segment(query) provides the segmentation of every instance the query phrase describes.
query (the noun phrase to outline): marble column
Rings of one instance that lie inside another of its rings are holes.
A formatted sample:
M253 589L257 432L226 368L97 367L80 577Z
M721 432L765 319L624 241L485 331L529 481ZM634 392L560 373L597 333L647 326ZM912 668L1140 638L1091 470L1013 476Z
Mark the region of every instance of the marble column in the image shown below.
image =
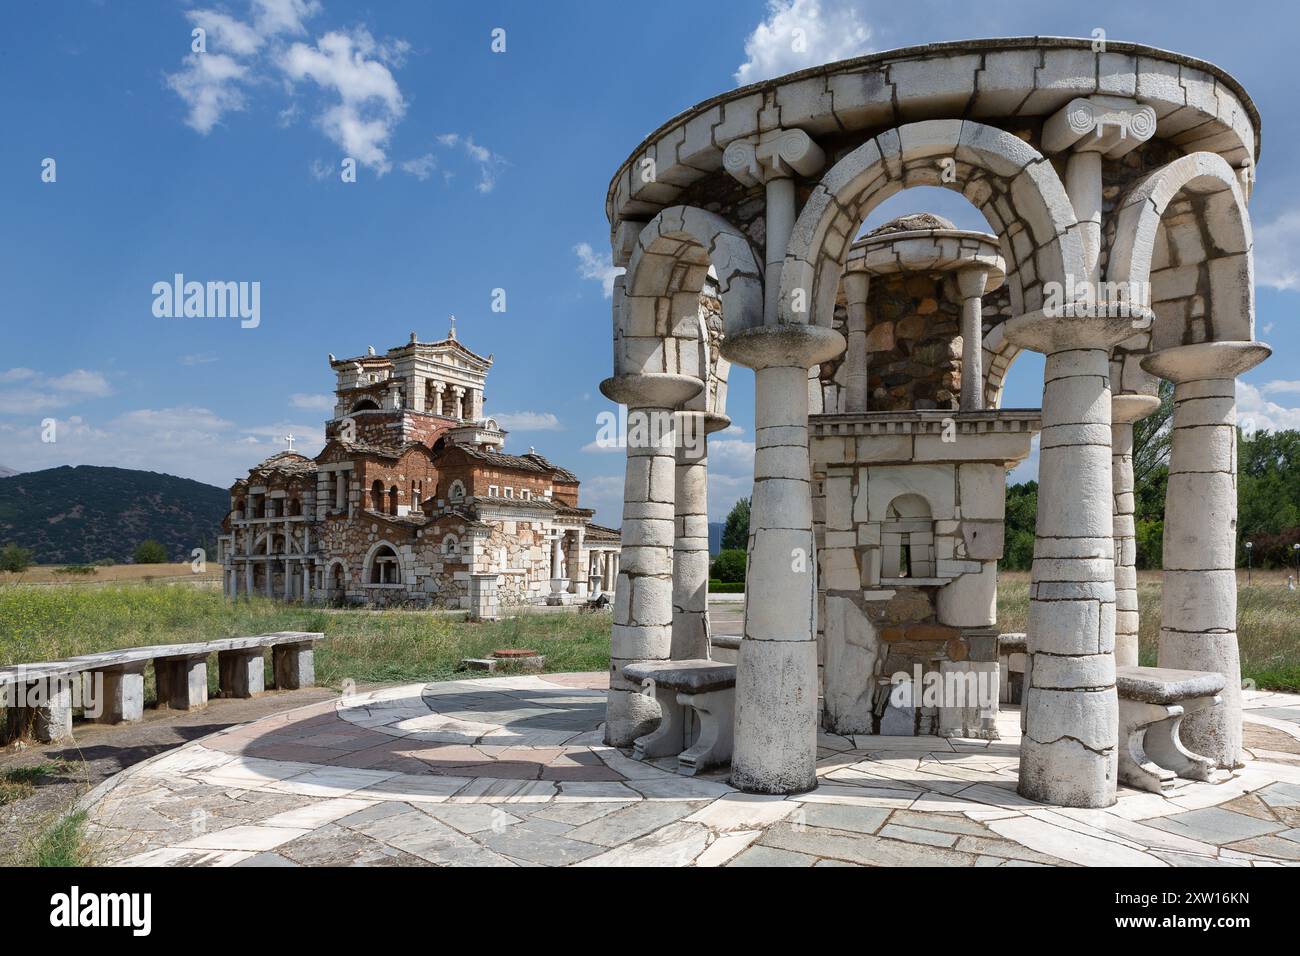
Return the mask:
M846 348L843 336L830 329L799 324L754 327L728 337L721 348L727 359L755 370L755 470L751 509L744 631L739 652L731 784L742 791L760 793L797 793L816 787L817 655L815 637L815 555L808 448L808 368L838 355Z
M1235 378L1265 360L1272 350L1262 343L1234 341L1203 343L1164 349L1141 360L1143 370L1175 383L1171 449L1164 519L1162 607L1158 660L1159 667L1220 672L1226 679L1221 705L1185 717L1180 739L1189 751L1214 759L1223 769L1241 765L1241 685L1236 626L1236 581L1235 560L1237 507Z
M983 408L982 329L982 300L988 276L988 269L969 267L957 271L956 282L962 302L961 331L963 344L960 407L960 411L976 411Z
M679 412L675 475L675 540L673 556L673 609L671 659L706 659L710 657L708 606L709 551L707 501L707 435L725 428L731 423L726 416L694 410Z
M844 413L864 413L868 410L869 394L869 362L867 350L867 301L870 277L864 270L845 273L843 281L845 291L847 315L846 389Z
M629 564L620 570L614 605L610 674L604 742L612 746L625 746L654 728L661 716L655 697L640 693L640 686L623 677L622 668L629 662L666 660L670 657L673 610L674 484L676 435L674 410L702 389L699 378L666 373L634 373L615 376L600 383L603 395L628 408L627 457L621 544Z
M254 587L254 568L251 561L245 559L244 566L245 586L244 590L245 596L251 599Z
M458 422L464 419L464 403L465 389L460 386L452 386L453 398L453 413L452 417Z
M1112 427L1113 534L1115 543L1115 588L1116 596L1115 661L1116 667L1135 666L1139 664L1139 610L1137 586L1133 450L1134 423L1153 413L1159 406L1159 399L1154 396L1137 394L1121 394L1112 396Z
M1011 319L1005 326L1010 342L1045 354L1038 503L1027 637L1028 660L1023 697L1019 792L1029 799L1060 806L1095 808L1111 806L1116 800L1118 709L1114 670L1115 608L1110 374L1109 349L1132 333L1132 319L1089 315L1051 315L1041 312Z

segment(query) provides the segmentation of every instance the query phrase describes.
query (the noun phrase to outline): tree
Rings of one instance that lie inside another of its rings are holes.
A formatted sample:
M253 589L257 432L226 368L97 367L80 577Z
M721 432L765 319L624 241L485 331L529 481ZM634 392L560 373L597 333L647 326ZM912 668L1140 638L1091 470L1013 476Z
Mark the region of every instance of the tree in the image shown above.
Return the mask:
M1010 570L1028 570L1032 564L1036 522L1037 500L1037 481L1008 486L1006 493L1004 554L1001 563L1002 568Z
M739 549L723 549L713 561L710 568L710 574L711 578L727 583L744 583L746 575L747 554L745 550Z
M32 551L10 542L0 552L0 571L21 572L29 568L34 562L34 556Z
M746 497L738 500L733 506L726 519L721 540L721 549L726 550L737 549L743 551L747 550L748 544L750 512L750 498Z
M140 543L134 551L134 561L138 564L158 564L167 562L168 556L165 546L156 540L149 539Z
M1135 486L1139 487L1153 479L1161 468L1167 468L1172 436L1171 422L1173 411L1174 384L1162 379L1158 389L1159 406L1152 414L1133 423L1133 471Z

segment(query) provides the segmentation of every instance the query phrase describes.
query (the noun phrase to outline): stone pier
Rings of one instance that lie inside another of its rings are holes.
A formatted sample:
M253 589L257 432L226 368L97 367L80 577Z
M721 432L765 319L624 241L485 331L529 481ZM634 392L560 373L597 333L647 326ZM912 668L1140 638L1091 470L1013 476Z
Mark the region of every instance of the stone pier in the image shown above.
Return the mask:
M1145 370L1175 383L1172 441L1164 520L1162 611L1158 659L1159 667L1219 672L1227 679L1220 706L1189 715L1182 724L1182 741L1189 750L1213 759L1223 768L1241 765L1241 683L1236 626L1236 519L1237 515L1235 378L1268 357L1270 348L1258 342L1215 342L1170 348L1152 354L1141 362Z
M654 696L640 694L639 687L622 677L622 667L629 662L668 660L671 652L673 611L673 561L675 513L676 425L675 408L701 390L701 381L687 376L665 373L629 373L602 381L601 390L610 400L628 406L627 456L622 529L622 548L611 641L610 685L604 740L607 745L629 746L635 739L653 729L660 715Z

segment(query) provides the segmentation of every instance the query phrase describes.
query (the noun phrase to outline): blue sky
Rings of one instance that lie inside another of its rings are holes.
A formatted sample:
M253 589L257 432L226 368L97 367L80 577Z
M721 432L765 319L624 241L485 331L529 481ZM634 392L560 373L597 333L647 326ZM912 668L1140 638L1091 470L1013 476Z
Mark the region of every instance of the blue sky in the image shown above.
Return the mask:
M1292 77L1297 12L1277 4L998 3L696 2L345 3L338 0L100 0L9 4L0 49L0 288L0 464L27 471L59 464L106 464L170 472L224 486L295 433L309 454L317 448L332 379L325 358L442 335L453 312L462 342L495 358L486 409L513 426L509 449L536 448L584 478L584 498L605 522L619 522L623 459L590 449L605 402L596 386L609 372L608 228L602 205L611 174L645 134L680 109L746 81L857 53L941 40L1025 34L1090 35L1093 30L1209 59L1241 79L1263 114L1263 151L1252 211L1256 233L1259 337L1275 346L1275 358L1243 378L1241 412L1259 427L1300 427L1300 338L1291 315L1300 303L1300 173L1292 159L1300 142ZM192 279L261 282L261 323L246 330L235 319L155 318L151 286L180 272ZM729 401L736 428L711 442L711 511L716 521L747 488L752 464L752 376L737 369ZM928 189L892 198L867 225L922 207L983 228L958 198ZM1005 405L1038 405L1042 365L1030 357L1014 368ZM784 39L796 23L811 40L801 59ZM338 166L345 155L359 159L357 182L341 183ZM206 58L191 57L191 29L207 29ZM41 421L59 421L55 443L41 442ZM494 289L506 290L506 312L490 310ZM56 182L41 182L44 159L55 159ZM505 30L505 53L490 48L496 28Z

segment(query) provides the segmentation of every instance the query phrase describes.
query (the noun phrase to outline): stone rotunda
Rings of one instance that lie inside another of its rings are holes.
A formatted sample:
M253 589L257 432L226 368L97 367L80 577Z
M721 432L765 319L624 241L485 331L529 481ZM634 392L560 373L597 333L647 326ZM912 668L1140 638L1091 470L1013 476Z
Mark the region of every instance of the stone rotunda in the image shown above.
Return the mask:
M980 730L977 718L882 710L872 684L888 656L932 666L990 666L1002 482L1039 431L1039 497L1022 710L1020 793L1044 803L1095 808L1113 804L1134 728L1120 723L1125 699L1177 712L1165 735L1219 769L1240 764L1241 730L1234 560L1236 510L1235 379L1270 354L1255 338L1249 199L1259 152L1259 115L1235 79L1205 61L1136 44L1060 38L1011 38L927 45L821 66L722 94L677 115L639 145L614 176L607 198L614 263L627 269L614 290L614 373L601 389L635 418L670 424L630 433L605 742L627 747L659 726L666 697L641 694L628 665L699 659L706 563L690 559L703 513L704 443L680 437L723 420L727 360L755 369L755 457L744 628L734 680L732 784L750 792L793 793L815 787L818 723L880 733ZM1136 667L1137 612L1132 513L1132 423L1152 411L1159 379L1175 382L1158 673ZM957 191L982 213L991 234L958 231L937 217L906 219L858 240L864 221L883 200L916 185ZM1022 348L1046 355L1041 411L1001 409L1001 382ZM700 304L708 278L715 276L720 319ZM1171 706L1199 686L1204 706ZM912 612L881 616L904 593Z

